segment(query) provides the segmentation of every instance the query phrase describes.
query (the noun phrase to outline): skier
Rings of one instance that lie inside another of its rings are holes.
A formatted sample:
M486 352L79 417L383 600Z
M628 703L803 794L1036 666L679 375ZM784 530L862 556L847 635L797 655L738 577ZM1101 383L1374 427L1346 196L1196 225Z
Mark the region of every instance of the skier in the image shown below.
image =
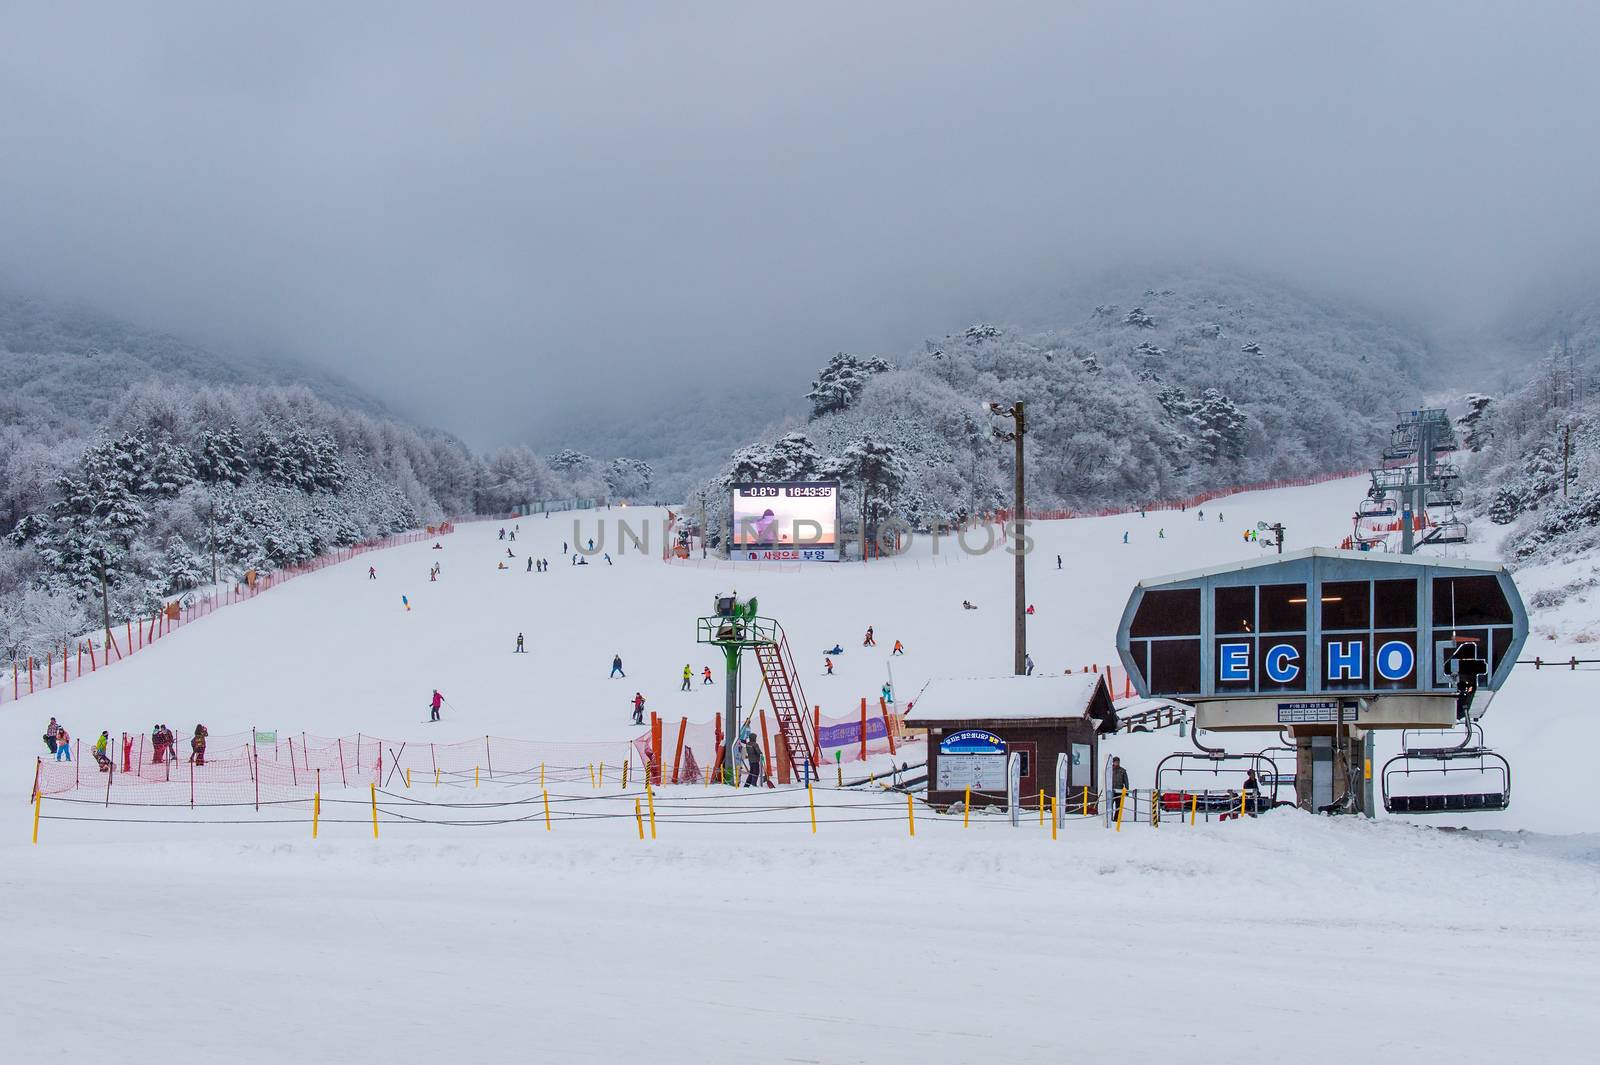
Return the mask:
M902 642L897 639L894 643L891 654L894 656L904 656L904 650Z
M1224 520L1222 512L1218 512L1217 519L1219 523L1223 523Z
M111 762L107 753L107 748L109 741L108 731L103 730L96 742L93 749L94 756L100 772L109 772L111 768Z
M633 706L633 714L632 723L636 725L642 725L644 716L645 700L641 693L637 692L632 702Z
M441 709L444 702L444 698L439 690L435 689L432 693L430 704L431 715L430 722L436 722L440 720Z
M595 550L593 537L590 537L587 542L588 551L591 553Z
M576 566L578 563L578 556L575 552L571 557L571 565Z
M508 547L506 550L506 554L508 558L514 558L514 552Z
M58 745L58 736L62 730L55 717L51 717L43 736L44 742L49 753L55 755Z
M830 676L834 674L833 662L831 657L825 657L825 673Z
M1062 570L1062 556L1058 553L1056 557L1057 566L1058 570ZM1126 533L1125 535L1125 543L1126 541Z
M1204 513L1203 509L1199 509L1197 513L1197 521L1204 521Z
M707 666L703 670L703 685L713 685L714 681L711 667Z
M1025 653L1024 662L1026 675L1031 675L1034 670L1034 663L1029 653Z
M1158 539L1164 539L1164 527L1158 530Z
M1036 612L1034 605L1030 603L1026 609L1026 614L1029 616L1033 616Z
M562 553L569 553L568 543L565 541L563 541Z
M1122 537L1122 543L1125 545L1129 543L1129 532L1125 530Z
M605 561L608 566L613 564L611 557L608 552L603 555Z
M55 757L57 762L63 761L71 762L71 746L69 732L63 727L57 726L58 730L56 738Z
M616 654L613 659L610 677L614 678L618 676L626 677L621 659L620 654Z
M891 686L886 682L882 687L880 691L880 695L884 703L889 705L893 705L894 699Z
M504 541L506 537L506 531L503 527L499 529L499 533L498 538L500 541Z
M863 642L863 646L876 646L873 626L868 625Z
M205 764L205 753L208 730L203 724L197 724L191 740L191 762L198 766Z
M430 582L437 582L437 571L433 570L430 570Z
M526 653L525 649L523 633L519 632L516 639L516 645L514 653Z
M509 534L510 541L514 542L516 538L516 534L514 530Z
M411 608L410 607L409 601L407 596L403 594L402 597L402 602L405 610L409 612Z
M681 691L689 691L691 687L692 671L690 664L685 664L683 670Z
M526 572L532 572L534 568L534 559L530 556L527 561Z
M369 566L369 580L376 580L375 566Z

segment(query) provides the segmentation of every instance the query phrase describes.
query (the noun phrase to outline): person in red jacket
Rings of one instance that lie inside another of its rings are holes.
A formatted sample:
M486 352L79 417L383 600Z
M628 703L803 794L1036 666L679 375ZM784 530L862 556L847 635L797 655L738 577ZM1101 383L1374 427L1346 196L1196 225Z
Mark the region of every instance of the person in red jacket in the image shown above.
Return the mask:
M431 710L431 721L439 721L444 698L439 690L433 690L430 706Z
M641 693L637 692L632 702L633 706L633 716L632 723L636 725L642 725L645 705L645 700Z

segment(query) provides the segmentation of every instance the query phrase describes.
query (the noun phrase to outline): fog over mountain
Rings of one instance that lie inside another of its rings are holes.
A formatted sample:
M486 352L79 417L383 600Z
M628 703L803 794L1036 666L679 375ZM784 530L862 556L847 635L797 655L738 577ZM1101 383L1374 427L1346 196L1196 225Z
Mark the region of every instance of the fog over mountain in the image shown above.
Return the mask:
M484 446L557 438L568 428L639 424L666 410L737 406L741 391L795 394L833 351L893 352L1081 287L1106 272L1211 262L1279 278L1434 328L1479 326L1585 273L1596 261L1598 156L1590 112L1600 78L1590 54L1600 11L1590 4L1039 4L583 5L386 3L234 5L7 4L0 12L0 280L9 291L80 301L220 351L293 357L355 382L394 410Z

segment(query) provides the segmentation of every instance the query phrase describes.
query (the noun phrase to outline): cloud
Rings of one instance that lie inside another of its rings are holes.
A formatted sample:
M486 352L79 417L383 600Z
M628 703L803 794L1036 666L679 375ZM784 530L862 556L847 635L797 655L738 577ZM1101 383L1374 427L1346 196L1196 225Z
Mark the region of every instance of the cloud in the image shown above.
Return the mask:
M1129 262L1227 261L1343 292L1437 323L1472 323L1595 261L1597 141L1592 134L1600 11L1588 4L1077 4L539 5L533 4L12 5L0 20L0 274L25 287L89 298L148 322L250 350L288 351L347 374L400 408L484 443L517 439L575 413L621 417L672 392L803 378L836 349L892 352L953 327L1006 294Z

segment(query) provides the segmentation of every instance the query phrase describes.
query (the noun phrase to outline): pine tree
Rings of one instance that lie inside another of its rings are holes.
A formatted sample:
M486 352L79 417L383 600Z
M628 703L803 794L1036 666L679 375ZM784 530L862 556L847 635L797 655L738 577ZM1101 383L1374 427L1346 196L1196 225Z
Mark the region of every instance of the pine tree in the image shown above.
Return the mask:
M831 357L827 365L820 370L807 395L812 404L812 419L848 408L855 400L870 379L891 369L890 364L878 357L860 357L840 352Z

